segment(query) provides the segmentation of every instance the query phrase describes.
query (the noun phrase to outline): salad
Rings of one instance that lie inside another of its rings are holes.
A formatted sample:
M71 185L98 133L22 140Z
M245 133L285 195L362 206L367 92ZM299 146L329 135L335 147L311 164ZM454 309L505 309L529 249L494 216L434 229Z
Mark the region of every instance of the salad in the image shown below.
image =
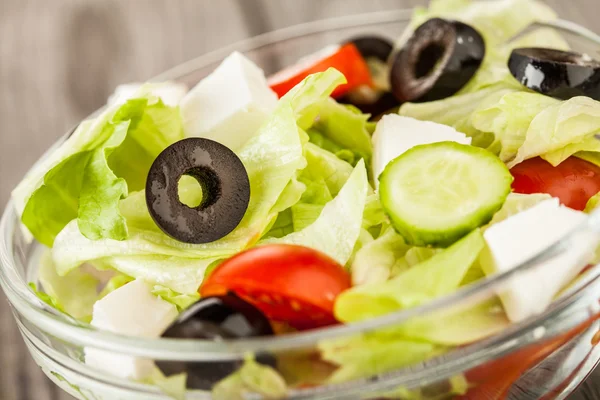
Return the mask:
M536 21L549 22L558 18L552 10L536 0L452 1L433 0L428 9L417 8L407 32L395 41L373 36L356 37L327 47L270 76L242 54L234 52L192 89L174 82L121 85L98 116L82 122L71 136L29 172L11 195L26 235L46 246L32 291L57 312L101 330L136 337L220 341L284 335L367 320L424 304L522 264L584 223L600 198L600 61L572 51L558 32L545 26L522 32ZM187 389L212 390L215 398L229 399L253 392L268 398L283 398L290 389L369 377L417 363L490 336L542 312L597 259L593 248L598 238L589 236L519 277L490 299L450 317L423 317L382 333L362 334L340 340L325 340L310 355L250 355L243 361L182 363L139 359L90 348L83 349L85 364L115 376L154 384L178 398ZM499 366L484 366L478 372L454 378L450 394L463 398L500 398L520 374L569 338L565 336L542 348ZM417 398L401 388L389 398ZM490 385L482 378L493 369L496 379Z

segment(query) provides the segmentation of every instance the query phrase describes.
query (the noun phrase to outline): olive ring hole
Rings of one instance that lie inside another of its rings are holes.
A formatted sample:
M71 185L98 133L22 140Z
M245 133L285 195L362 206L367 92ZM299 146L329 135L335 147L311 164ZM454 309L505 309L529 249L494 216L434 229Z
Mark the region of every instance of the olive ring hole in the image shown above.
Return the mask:
M194 167L184 172L180 177L178 181L178 196L180 203L192 209L202 210L213 204L219 199L221 192L221 188L220 181L215 171L209 168L203 167Z
M415 64L414 71L415 77L418 79L429 76L439 67L439 65L443 60L444 55L446 51L445 46L439 43L430 43L418 53L417 60Z

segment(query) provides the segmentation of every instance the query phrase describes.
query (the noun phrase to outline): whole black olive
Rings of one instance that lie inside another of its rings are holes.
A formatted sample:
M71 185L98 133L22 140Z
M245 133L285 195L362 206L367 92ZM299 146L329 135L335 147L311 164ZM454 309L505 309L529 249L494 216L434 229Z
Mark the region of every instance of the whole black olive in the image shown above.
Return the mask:
M508 66L511 73L520 83L528 88L543 94L560 99L567 99L577 96L588 96L596 100L600 100L600 62L585 55L573 52L542 48L520 48L513 50L509 59Z
M366 61L370 58L375 58L386 63L393 49L393 44L387 39L377 36L360 36L348 40L348 43L353 43Z
M166 148L156 159L150 169L146 184L146 202L151 216L158 226L168 235L180 241L188 243L209 243L225 236L238 226L244 215L248 206L250 195L250 185L247 173L241 161L232 150L217 142L203 138L188 138L177 142ZM189 207L180 201L178 191L178 182L182 175L188 175L196 179L202 187L202 203L196 207Z
M268 320L257 308L234 295L228 295L203 298L184 311L179 317L163 334L163 338L214 340L250 338L260 336L273 335L273 331ZM187 387L191 389L209 389L216 383L238 369L243 364L242 360L225 361L184 362L170 361L157 361L156 365L167 376L183 373L187 373ZM268 354L258 354L255 358L257 362L274 367L276 365L274 357Z
M472 27L464 23L434 18L419 26L403 48L396 54L392 64L391 75L391 82L392 92L400 102L422 102L438 100L451 96L464 87L477 71L481 64L485 55L485 43L481 35Z

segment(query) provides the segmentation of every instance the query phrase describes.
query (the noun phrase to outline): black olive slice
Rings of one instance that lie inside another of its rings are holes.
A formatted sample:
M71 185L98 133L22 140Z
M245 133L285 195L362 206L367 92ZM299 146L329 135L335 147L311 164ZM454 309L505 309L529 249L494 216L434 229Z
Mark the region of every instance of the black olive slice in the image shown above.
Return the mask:
M596 100L600 100L600 62L585 55L573 52L542 48L521 48L513 50L509 59L508 66L511 73L521 84L530 89L549 96L564 100L577 96L588 96Z
M156 159L149 170L146 186L146 202L151 216L163 232L180 241L188 243L209 243L225 236L238 226L244 215L248 206L250 195L250 185L247 173L240 159L227 147L217 142L203 138L187 138L168 146ZM196 207L190 207L182 203L179 198L178 185L179 179L184 175L188 175L196 179L202 188L202 202Z
M200 300L183 312L179 317L163 334L162 338L219 340L224 339L238 339L269 335L274 333L266 317L257 308L232 294L222 296L207 297ZM157 361L155 365L167 376L183 373L187 373L187 387L191 389L209 389L216 383L238 369L243 364L242 360L224 361L185 362L173 361ZM255 358L257 362L274 367L277 365L274 357L268 354L257 354Z
M347 43L353 43L366 61L370 58L374 58L386 63L393 49L393 44L387 39L377 36L360 36L348 40Z
M473 27L457 21L451 21L435 18L419 26L403 48L396 55L393 62L391 72L391 83L392 91L400 102L423 102L443 99L453 95L466 85L479 68L485 55L485 44L483 38Z

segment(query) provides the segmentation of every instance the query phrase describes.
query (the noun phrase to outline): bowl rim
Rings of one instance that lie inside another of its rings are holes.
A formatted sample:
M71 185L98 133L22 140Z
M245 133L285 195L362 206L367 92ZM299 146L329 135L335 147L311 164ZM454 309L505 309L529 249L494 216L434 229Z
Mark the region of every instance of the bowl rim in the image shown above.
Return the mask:
M417 316L445 310L450 307L465 305L472 301L496 292L500 286L561 252L581 232L600 231L600 210L594 213L580 226L512 270L485 278L475 284L466 286L451 294L419 306L360 322L273 337L217 342L201 340L157 339L130 337L99 330L52 310L34 295L18 272L13 252L14 234L20 227L13 203L10 199L0 222L0 283L16 311L45 332L73 344L84 347L93 347L135 356L186 361L213 361L238 359L249 352L290 350L316 346L320 341L365 333L397 324ZM320 20L292 26L247 39L205 54L161 73L148 81L168 80L184 76L202 67L215 63L234 50L245 52L290 39L338 29L407 21L412 14L412 9L405 9L361 14ZM528 331L532 326L557 315L568 305L589 295L590 289L599 287L600 265L596 265L546 311L521 323L513 324L499 335L493 337L494 342ZM600 45L600 36L573 22L559 20L551 23L537 23L536 25L547 26L572 33L592 41ZM476 342L465 347L478 350L462 354L478 360L486 355L484 349ZM64 140L67 134L46 152L40 159L38 163ZM101 112L102 108L92 114L89 118Z

